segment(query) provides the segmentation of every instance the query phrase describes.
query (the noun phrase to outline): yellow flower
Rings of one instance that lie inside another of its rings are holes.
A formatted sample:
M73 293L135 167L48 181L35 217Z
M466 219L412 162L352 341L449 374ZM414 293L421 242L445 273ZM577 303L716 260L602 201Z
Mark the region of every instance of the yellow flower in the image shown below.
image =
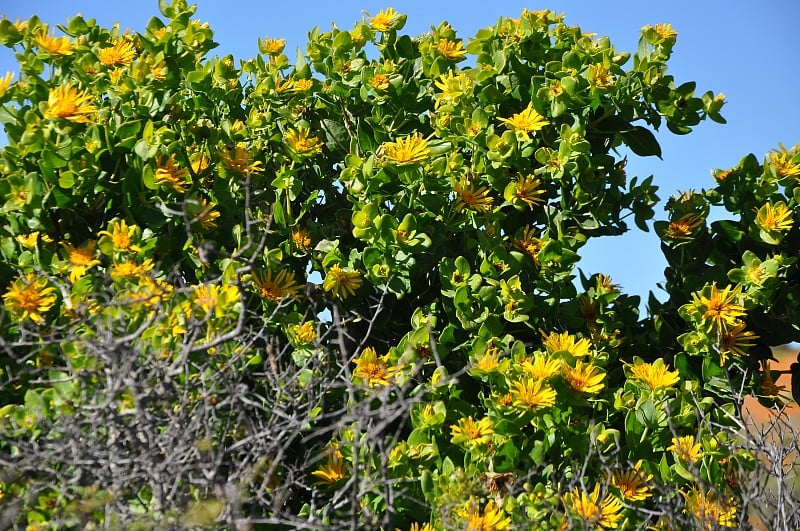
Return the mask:
M507 407L511 407L515 404L512 396L510 392L502 394L493 394L492 397L496 404L500 406Z
M291 90L294 85L294 81L290 78L285 80L278 74L275 84L275 91L278 93L282 93Z
M615 81L614 77L606 67L600 64L590 66L588 78L595 86L603 88L609 87L613 85Z
M34 249L37 243L39 235L39 231L35 231L27 235L21 234L16 236L15 239L21 246L30 249Z
M35 277L33 273L28 273L24 278L20 277L13 282L3 296L7 308L20 322L29 319L39 325L44 322L43 314L50 310L56 301L55 288L48 285L47 279Z
M278 55L283 52L286 44L286 39L270 38L265 38L260 41L260 48L262 52L271 55Z
M382 91L386 90L389 86L389 79L386 75L381 73L376 73L369 81L370 85L378 91Z
M462 180L455 184L454 190L456 194L456 199L454 205L456 211L461 212L468 208L483 213L491 211L493 207L493 199L490 194L490 189L486 186L478 186L467 180Z
M519 137L524 140L530 140L528 133L540 130L549 123L548 121L533 108L532 102L521 112L513 115L509 118L498 118L501 122L505 123L508 127L517 132Z
M442 56L453 61L458 61L464 58L466 52L463 48L463 41L454 42L447 39L440 39L436 45L436 51Z
M543 338L543 346L551 353L556 353L562 351L568 352L571 356L576 358L586 356L590 353L591 344L588 338L582 338L578 340L567 332L560 333L552 332Z
M67 259L68 263L67 268L70 273L69 278L72 283L85 275L87 270L100 262L96 257L95 248L97 241L90 240L82 246L77 248L66 242L61 243L67 253Z
M306 344L313 343L317 336L315 324L313 321L307 321L300 324L295 324L290 327L290 332L299 343Z
M559 80L552 80L550 85L548 89L548 93L552 99L556 99L565 92L563 86Z
M197 212L193 214L192 223L199 223L203 230L211 230L217 227L217 221L221 215L216 209L217 203L208 201L204 198L202 198L198 201Z
M322 152L323 144L319 138L313 136L309 136L310 130L304 126L297 129L290 129L285 136L285 140L293 152L305 157L316 155Z
M584 525L591 528L598 527L606 529L617 529L623 517L621 513L623 508L621 502L611 495L606 495L600 503L600 484L596 484L591 494L587 494L582 488L576 487L571 491L564 495L562 500L567 509L573 514L583 521Z
M719 499L717 495L712 491L704 492L695 486L687 492L680 491L686 502L685 510L691 514L697 519L701 529L704 531L712 531L721 527L738 527L737 518L737 510L736 505L732 502L725 502Z
M386 32L392 29L398 22L401 15L392 8L391 7L377 13L375 16L370 18L370 25L373 30L382 32Z
M70 85L66 84L49 90L48 106L44 113L45 119L64 119L79 123L92 123L92 119L88 116L94 114L97 110L96 106L91 103L92 97L85 91L81 91Z
M321 484L330 486L347 476L347 467L342 454L337 443L332 443L326 451L327 457L325 464L321 466L310 474L318 479L317 484Z
M167 33L168 29L169 28L165 26L152 30L151 31L151 32L153 36L156 41L161 40Z
M323 288L325 291L332 292L335 297L345 298L355 294L355 292L362 284L361 272L347 269L343 269L337 265L333 265L328 271L323 282Z
M298 79L293 81L291 89L294 92L307 92L312 88L313 84L313 80L304 78L302 79Z
M506 516L502 509L498 507L494 500L489 500L481 512L479 505L471 498L465 508L457 511L457 514L466 521L465 531L502 531L509 528L511 524L511 518Z
M695 439L694 435L686 435L688 436L673 437L671 446L667 448L668 451L672 451L679 460L685 463L696 463L701 457L702 450L700 443L695 443Z
M409 531L435 531L435 527L429 523L419 524L418 522L414 522L409 526ZM401 531L398 527L395 531Z
M563 375L565 380L572 389L580 393L591 394L597 393L603 389L605 385L603 381L605 377L605 373L599 368L590 363L584 365L582 361L578 360L574 368L564 362L563 367Z
M792 211L784 202L779 202L773 206L770 202L766 204L759 209L756 209L756 224L762 229L766 231L776 231L781 232L789 230L793 226Z
M690 213L682 216L678 219L670 222L664 233L664 238L673 241L686 241L692 239L696 228L704 223L704 217L699 214Z
M668 388L674 386L679 380L679 373L676 371L670 371L665 364L663 359L659 358L653 363L639 363L628 366L630 373L630 378L638 380L654 390L661 388Z
M782 144L779 144L780 147L772 150L767 156L767 162L773 166L776 175L780 178L793 177L800 176L800 160L795 160L800 149L800 144L795 145L791 150L787 150Z
M162 60L157 63L153 59L148 57L145 62L148 67L149 74L157 81L161 81L165 80L169 71L167 66L166 61Z
M522 238L515 238L514 242L514 246L532 257L536 266L539 266L538 252L543 248L544 244L542 240L536 236L536 230L530 226L526 226L523 230Z
M174 154L171 154L165 162L160 154L158 157L155 173L155 179L158 184L168 186L178 193L184 193L189 185L191 185L191 178L188 169L182 168L176 163Z
M652 496L651 485L646 484L653 478L652 474L645 475L641 470L641 461L636 463L633 469L627 470L616 470L612 472L610 480L610 485L617 488L624 499L633 502L642 501Z
M72 55L74 51L74 46L68 36L56 37L54 33L50 35L43 33L36 37L36 41L39 47L45 52L51 55L62 56Z
M398 369L395 367L389 367L389 354L378 357L373 347L367 347L362 352L359 357L353 360L357 367L353 372L353 379L366 383L370 388L379 385L384 386L388 385Z
M274 302L279 302L288 297L295 298L297 293L301 288L297 283L294 274L286 269L281 269L273 276L273 271L267 268L266 270L253 272L253 282L257 293L264 299Z
M124 279L129 279L138 278L153 269L154 265L151 259L146 259L142 264L138 264L132 261L127 261L113 264L110 271L110 275L113 281L120 281Z
M508 185L504 194L506 200L516 204L520 203L524 203L528 208L532 209L535 205L543 203L544 200L540 197L546 190L539 188L542 184L540 180L532 175L527 175L519 178Z
M434 416L436 412L432 403L428 402L422 408L419 412L420 418L423 424L427 424L432 421Z
M620 286L612 281L611 277L602 273L598 273L596 280L596 288L597 292L601 294L610 293L620 293Z
M136 225L128 227L125 220L112 220L108 226L108 230L99 232L98 235L102 237L101 240L102 242L104 237L110 239L115 250L123 252L132 251L142 251L138 246L133 245L132 240L136 233L137 227Z
M200 308L202 311L202 315L205 315L213 310L216 306L221 294L219 284L199 284L192 287L192 300L194 307Z
M19 18L16 18L14 22L12 24L17 32L22 32L26 30L28 26L28 20L24 20L22 21L21 22Z
M487 416L476 422L470 416L459 420L457 425L451 425L451 431L452 437L451 442L454 444L464 444L471 448L488 445L492 442L494 431L494 424Z
M118 87L120 86L120 82L125 72L123 68L113 68L109 73L109 79L112 85Z
M764 281L764 275L768 273L761 263L754 263L745 266L744 270L746 271L746 279L748 282L757 286L761 286Z
M471 79L462 73L456 74L451 70L446 74L442 74L433 84L442 91L437 97L436 107L444 103L449 103L454 102L468 90L471 85Z
M666 40L672 39L677 36L677 32L673 28L671 24L665 23L657 24L653 28L660 38Z
M556 392L547 384L542 380L531 378L527 378L524 380L511 383L510 393L513 405L525 410L532 409L538 407L551 407L555 404Z
M474 368L483 373L495 372L499 368L501 354L499 349L495 347L488 347L485 351L481 358L472 364Z
M720 357L720 364L725 364L727 354L733 354L741 357L745 357L749 348L755 345L754 341L760 337L752 332L745 329L746 323L739 323L720 333L719 339Z
M716 170L713 175L714 179L719 183L721 183L728 179L730 176L734 174L734 169L727 169L725 170Z
M136 52L133 44L130 39L122 38L124 39L117 39L111 47L101 48L98 52L98 60L104 65L109 67L124 66L130 65L136 56Z
M230 171L242 174L253 173L262 170L264 165L259 161L252 161L252 156L244 143L237 143L231 152L222 149L219 153L220 159L225 167Z
M3 78L0 78L0 96L2 96L6 91L14 77L14 72L7 72Z
M533 358L524 360L521 365L524 372L529 376L538 380L545 380L558 373L560 368L560 364L558 360L550 358L545 354L538 352L533 355Z
M303 252L307 252L311 249L312 240L310 234L306 229L299 228L292 231L291 236L292 242L298 250Z
M190 162L190 166L192 170L195 174L201 174L205 172L208 168L210 164L210 159L207 153L203 152L196 154L192 156Z
M414 133L410 135L399 139L394 142L384 142L380 149L383 159L397 166L403 166L416 165L424 162L430 157L430 152L427 142L420 133Z
M709 320L708 332L716 327L718 332L723 332L738 324L738 318L745 315L744 307L733 302L739 297L739 290L738 286L732 293L730 285L726 286L724 290L720 291L716 286L714 282L710 289L710 293L708 297L694 293L693 297L695 305L699 306L705 310L701 318Z

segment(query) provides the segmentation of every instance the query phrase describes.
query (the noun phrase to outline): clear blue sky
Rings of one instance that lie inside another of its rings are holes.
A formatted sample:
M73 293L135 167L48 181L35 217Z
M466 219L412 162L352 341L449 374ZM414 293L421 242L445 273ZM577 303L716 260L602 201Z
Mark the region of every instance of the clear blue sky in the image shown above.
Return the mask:
M678 82L696 80L699 94L707 90L725 93L728 101L722 112L729 124L702 123L691 136L677 137L664 130L660 135L664 159L629 160L628 175L654 176L663 200L678 190L699 189L712 186L711 169L731 167L749 152L760 158L780 142L789 147L800 141L800 70L797 66L797 54L800 49L800 2L796 0L763 0L755 3L738 0L673 0L668 2L569 0L540 0L536 3L524 3L517 0L482 1L464 0L427 1L313 0L283 2L246 0L196 0L198 19L209 22L220 46L211 53L247 58L257 53L257 39L265 36L286 38L290 58L296 47L305 45L307 31L316 25L326 31L333 22L345 30L362 17L362 9L373 14L389 6L409 15L405 31L415 36L446 19L464 39L503 16L517 17L523 8L550 9L566 15L567 24L578 25L585 31L609 36L617 49L634 52L642 25L669 22L679 33L670 70ZM635 229L623 237L599 239L583 249L580 266L588 275L600 271L610 275L628 293L646 296L663 278L664 263L657 238L652 232L644 234ZM78 12L107 26L118 20L121 27L141 32L150 16L158 16L157 0L102 1L94 0L0 0L0 16L25 19L34 14L50 24L61 23ZM13 57L6 48L0 49L0 75L16 68ZM655 210L658 217L665 215L660 207Z

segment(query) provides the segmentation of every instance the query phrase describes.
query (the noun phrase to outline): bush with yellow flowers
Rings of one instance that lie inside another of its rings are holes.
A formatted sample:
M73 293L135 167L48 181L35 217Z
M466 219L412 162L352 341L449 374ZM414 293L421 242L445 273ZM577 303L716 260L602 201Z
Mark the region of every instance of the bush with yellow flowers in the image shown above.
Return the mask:
M760 162L751 154L699 192L680 192L667 202L668 219L653 223L668 261L665 303L652 298L648 317L639 316L639 297L627 296L604 274L577 274L581 249L592 238L648 229L657 199L654 180L628 176L618 147L640 157L661 155L653 129L685 134L706 118L722 123L723 97L674 80L666 68L677 35L668 24L644 27L637 53L622 52L549 11L525 11L465 38L444 22L418 38L402 34L405 16L388 7L348 29L312 30L304 54L290 62L280 38L262 38L250 59L211 56L213 32L183 0L162 1L143 33L122 32L80 15L55 28L40 20L0 21L0 43L15 51L20 70L0 79L0 118L9 140L0 153L0 291L0 523L29 529L120 528L482 529L652 528L744 526L755 512L765 521L797 528L797 512L770 510L788 501L788 480L762 464L766 442L749 434L740 403L747 394L779 407L788 397L770 372L768 346L800 340L800 286L797 260L800 148L779 147ZM771 503L762 490L770 480L781 485ZM730 219L711 219L711 207L727 210Z

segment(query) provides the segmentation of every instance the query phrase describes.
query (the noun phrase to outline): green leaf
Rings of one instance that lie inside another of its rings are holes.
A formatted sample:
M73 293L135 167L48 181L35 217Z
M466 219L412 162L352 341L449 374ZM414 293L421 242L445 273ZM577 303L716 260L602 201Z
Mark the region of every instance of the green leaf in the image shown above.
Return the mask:
M398 54L402 57L409 58L413 58L415 53L414 45L412 39L407 35L403 35L398 38L395 47Z
M17 111L14 107L7 105L2 105L0 108L0 123L7 124L12 124L17 122Z
M206 90L211 88L212 80L210 71L200 70L196 70L186 75L186 81L194 90Z
M67 33L75 37L79 35L87 33L89 31L89 27L82 16L79 15L72 18L69 22L67 27L68 31Z
M276 222L278 226L285 227L286 225L285 213L280 200L278 200L273 203L273 218L275 222Z
M62 168L66 166L68 161L63 158L54 152L49 150L43 150L41 153L42 160L47 163L50 168L55 169Z
M545 461L547 449L543 441L539 440L533 441L533 447L529 453L529 455L534 464L540 467Z
M65 194L60 188L54 187L51 191L52 196L55 202L57 207L62 208L66 208L72 205L72 197Z
M134 145L141 129L141 120L134 120L122 123L116 130L117 141L117 145L124 148L129 149Z
M679 461L676 461L672 467L675 472L681 477L689 481L693 481L697 478Z
M326 146L329 150L342 153L350 157L349 150L350 138L347 130L342 123L326 118L320 121L320 125L325 133L326 139Z
M158 144L150 145L143 139L140 139L134 147L134 153L144 160L148 160L154 157L158 150Z
M155 141L154 134L154 125L152 121L148 120L145 125L143 130L142 139L146 144L151 144Z
M336 36L333 41L333 49L349 47L352 43L352 39L348 31L340 31Z
M426 496L426 498L432 496L434 487L431 470L424 468L420 476L420 486L423 492Z
M65 189L68 189L73 187L75 183L75 176L73 172L69 171L63 171L59 176L59 186Z
M516 445L513 441L507 441L498 447L495 453L495 469L499 472L515 471L520 452Z
M746 233L739 229L739 223L728 220L719 220L711 223L711 228L714 233L724 235L734 242L739 242Z
M661 148L654 134L648 129L642 126L636 126L631 129L621 133L624 142L634 153L640 156L653 156L662 157L662 153Z
M168 18L172 18L173 13L173 9L171 5L173 3L169 0L158 0L158 6L159 10L163 16Z
M151 190L155 190L159 189L159 186L155 179L154 169L149 165L145 165L142 171L142 180L146 188Z
M706 356L703 358L702 373L703 377L707 382L713 380L726 380L726 375L725 371L714 358L714 356Z
M637 444L641 440L641 436L644 431L645 426L640 422L638 416L639 416L635 410L629 410L625 419L625 428L626 438L629 444Z

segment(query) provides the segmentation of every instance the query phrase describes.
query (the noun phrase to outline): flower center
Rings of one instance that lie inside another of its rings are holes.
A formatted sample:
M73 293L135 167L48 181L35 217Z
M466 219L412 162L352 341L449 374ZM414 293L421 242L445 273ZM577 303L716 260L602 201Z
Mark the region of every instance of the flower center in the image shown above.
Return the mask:
M69 254L69 260L72 265L77 266L86 266L91 264L93 260L93 254L90 250L86 249L77 249Z
M33 312L37 311L40 305L41 299L40 293L33 289L28 288L19 293L18 298L19 306L27 312Z

